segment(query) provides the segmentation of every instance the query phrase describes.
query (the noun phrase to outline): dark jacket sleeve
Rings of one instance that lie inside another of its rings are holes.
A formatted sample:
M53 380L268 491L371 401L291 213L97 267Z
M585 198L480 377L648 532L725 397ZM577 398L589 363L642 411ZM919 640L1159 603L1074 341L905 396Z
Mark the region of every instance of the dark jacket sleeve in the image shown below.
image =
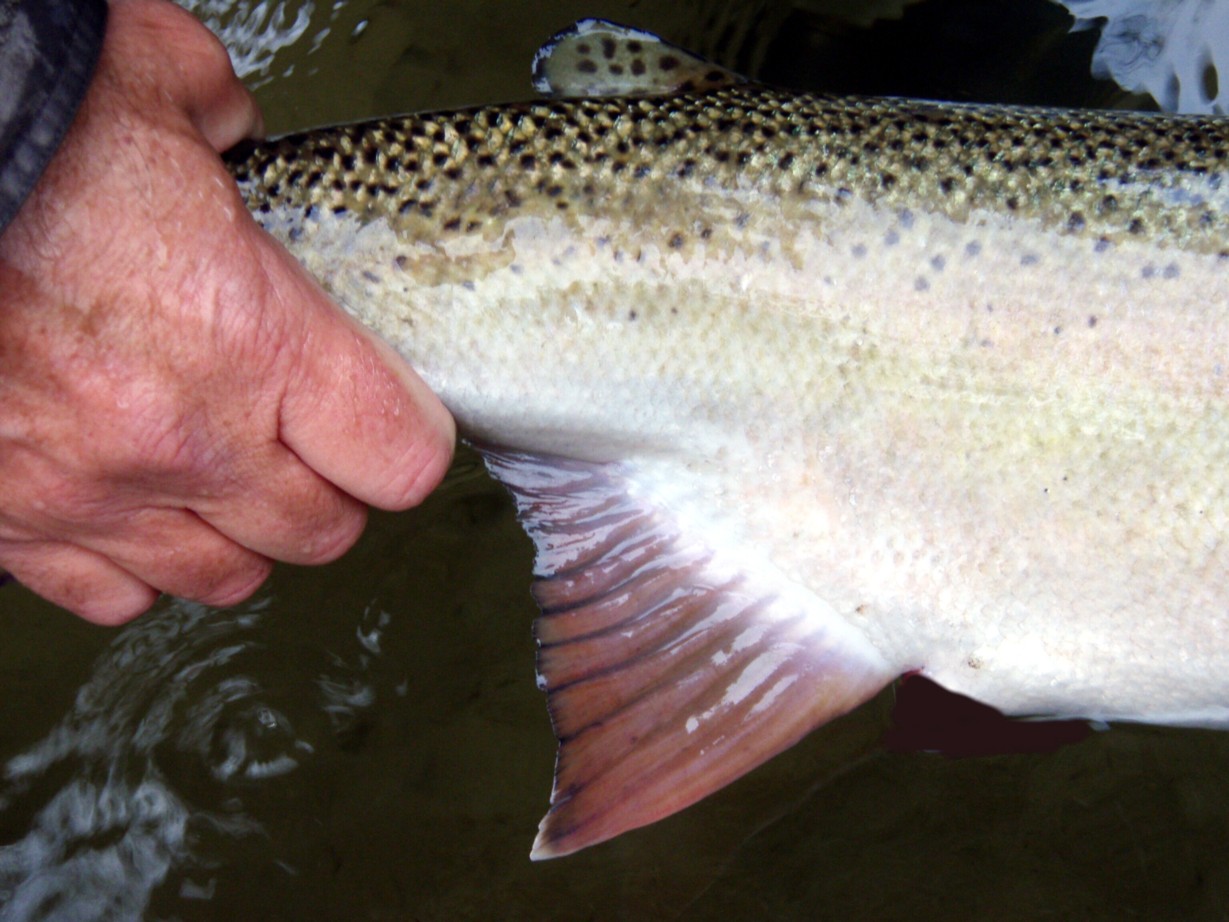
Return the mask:
M102 41L107 14L107 0L0 0L0 232L7 226L49 162L67 130L89 83Z

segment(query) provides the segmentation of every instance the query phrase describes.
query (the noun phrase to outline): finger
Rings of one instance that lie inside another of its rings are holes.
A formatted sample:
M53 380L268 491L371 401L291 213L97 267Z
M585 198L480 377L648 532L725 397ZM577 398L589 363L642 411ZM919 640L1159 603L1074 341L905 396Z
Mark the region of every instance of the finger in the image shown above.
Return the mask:
M185 108L192 122L215 151L222 152L244 139L257 139L264 135L263 116L254 97L235 76L224 48L210 33L209 37L225 58L214 66L225 68L225 73L216 73L211 90L204 82L190 84L192 91L185 100Z
M157 77L158 90L169 94L184 110L195 127L217 152L225 150L244 138L255 138L263 135L263 120L255 100L235 75L228 53L219 39L187 11L163 0L113 0L110 42L103 52L131 60L145 60ZM159 56L170 60L171 67L159 66L153 59Z
M235 74L228 52L218 38L185 11L175 9L172 14L180 16L183 27L172 34L181 77L178 98L192 123L214 149L220 152L228 149L243 139L261 137L264 131L263 118L254 97L244 86Z
M30 590L57 605L91 622L102 625L118 625L137 617L153 604L158 595L156 590L102 555L69 543L40 542L0 542L0 564Z
M194 507L199 515L223 535L262 555L295 564L322 564L338 558L356 542L366 523L366 507L318 475L282 444L274 444L267 455L251 465L220 498L194 501ZM244 497L242 502L235 501L236 494Z
M216 606L235 604L251 595L269 575L271 563L267 558L231 540L192 512L182 509L142 509L129 515L121 532L87 538L83 543L150 586L169 594Z
M312 309L310 340L305 342L281 404L280 439L308 466L352 496L383 509L403 509L420 503L445 475L453 450L455 430L451 416L427 386L395 352L330 303L309 279L299 278L303 306Z
M194 124L215 151L224 152L243 139L258 139L264 136L264 122L263 117L255 98L235 79L219 95L208 100L204 106L191 108L189 112Z

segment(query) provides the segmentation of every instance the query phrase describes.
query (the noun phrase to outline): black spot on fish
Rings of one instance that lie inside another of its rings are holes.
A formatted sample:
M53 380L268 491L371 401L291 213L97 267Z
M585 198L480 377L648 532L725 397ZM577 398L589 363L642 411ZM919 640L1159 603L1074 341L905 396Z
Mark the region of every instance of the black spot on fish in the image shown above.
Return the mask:
M925 277L919 276L915 278L914 285L915 291L922 292L926 291L930 288L930 284Z
M855 244L851 249L851 255L856 258L862 258L866 256L867 252L867 247L863 244Z
M979 255L982 249L981 244L977 241L971 241L965 245L964 251L966 256L971 258Z
M658 65L663 71L671 71L677 68L680 64L679 59L672 55L665 55L659 58Z
M1170 263L1163 270L1162 274L1165 279L1174 279L1179 277L1180 273L1179 267L1174 263Z
M1141 277L1145 279L1150 279L1154 277L1155 273L1155 268L1151 265L1145 265L1141 271Z
M945 267L946 263L945 258L941 255L935 255L930 261L930 265L937 271L942 271Z
M582 73L588 74L592 74L596 73L598 69L597 65L593 60L586 58L577 65L577 69Z
M1098 319L1096 315L1090 315L1087 322L1090 329L1097 327Z
M1020 266L1031 266L1036 265L1039 261L1038 255L1033 254L1026 254L1020 258Z

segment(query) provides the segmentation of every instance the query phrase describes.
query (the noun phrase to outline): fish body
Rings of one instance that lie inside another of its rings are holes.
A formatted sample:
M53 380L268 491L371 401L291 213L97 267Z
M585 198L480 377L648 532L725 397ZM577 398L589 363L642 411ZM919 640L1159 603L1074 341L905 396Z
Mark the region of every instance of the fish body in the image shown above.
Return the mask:
M1229 400L1229 124L1223 120L829 97L774 90L708 72L667 92L556 99L398 118L295 135L249 149L232 167L249 208L349 312L392 344L434 388L513 494L537 549L539 672L562 744L554 794L535 854L562 854L684 807L910 671L1011 713L1212 724L1229 719ZM678 49L615 33L663 61ZM569 38L601 49L605 36L579 32Z

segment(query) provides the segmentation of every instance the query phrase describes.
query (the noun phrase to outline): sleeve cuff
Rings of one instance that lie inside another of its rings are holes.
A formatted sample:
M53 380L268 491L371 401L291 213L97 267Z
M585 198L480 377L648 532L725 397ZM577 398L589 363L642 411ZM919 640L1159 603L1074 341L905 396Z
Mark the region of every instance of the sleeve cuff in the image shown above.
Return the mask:
M0 233L9 224L47 166L68 129L89 84L103 39L108 10L106 0L0 0L0 85L6 88L0 96Z

